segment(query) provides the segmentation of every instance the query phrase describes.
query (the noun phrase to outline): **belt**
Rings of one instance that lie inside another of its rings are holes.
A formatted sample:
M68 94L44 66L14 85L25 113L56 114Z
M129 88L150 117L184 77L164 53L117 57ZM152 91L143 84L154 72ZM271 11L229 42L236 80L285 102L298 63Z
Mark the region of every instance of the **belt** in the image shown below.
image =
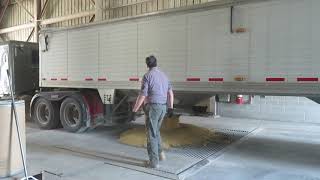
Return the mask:
M146 103L148 104L144 104L146 105L150 104L161 105L168 105L165 103Z

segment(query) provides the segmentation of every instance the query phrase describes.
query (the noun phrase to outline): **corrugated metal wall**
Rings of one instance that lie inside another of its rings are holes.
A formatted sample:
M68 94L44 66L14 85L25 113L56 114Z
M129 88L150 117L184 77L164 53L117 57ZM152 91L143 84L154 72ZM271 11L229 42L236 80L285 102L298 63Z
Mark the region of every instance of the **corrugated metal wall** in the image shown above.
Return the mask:
M1 23L0 27L2 28L15 26L32 22L33 18L17 3L13 0L9 6L6 11L5 15ZM6 40L17 40L26 41L28 37L32 30L32 28L27 28L29 29L25 29L5 34L1 36ZM20 2L23 4L24 8L25 6L33 15L33 8L34 10L33 4L33 0L24 0ZM30 40L34 42L34 39Z
M101 15L100 18L104 20L137 15L162 10L172 8L177 8L182 6L186 6L208 2L208 0L48 0L48 4L41 19L47 19L64 16L86 11L95 10L95 3L100 4ZM32 18L19 4L12 0L12 1L6 12L5 16L0 26L0 28L5 28L32 22ZM21 30L0 35L4 40L15 40L26 41L32 31L32 27L27 29ZM89 23L91 18L93 20L93 13L92 15L49 25L49 26L60 27L79 25ZM27 9L33 14L34 8L33 6L34 0L20 0ZM42 9L47 0L41 0ZM30 41L36 41L33 36Z
M77 13L86 11L93 10L95 9L95 5L94 0L49 0L48 3L47 7L44 12L42 19L46 19L60 17ZM93 16L86 16L88 17L77 18L79 19L70 20L53 24L49 25L52 27L59 27L72 26L82 24L89 23L91 17ZM46 0L41 0L42 9L44 5Z

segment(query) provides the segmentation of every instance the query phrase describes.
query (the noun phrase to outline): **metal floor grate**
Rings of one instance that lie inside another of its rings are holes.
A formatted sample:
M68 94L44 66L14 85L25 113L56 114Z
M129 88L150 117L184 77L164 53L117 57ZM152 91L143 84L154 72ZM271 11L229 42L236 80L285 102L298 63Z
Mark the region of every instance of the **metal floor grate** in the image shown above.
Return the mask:
M146 149L134 147L122 144L118 140L119 135L123 130L123 128L107 130L105 129L98 130L85 134L74 134L61 131L42 131L30 134L28 136L29 143L34 141L34 144L41 144L41 146L45 146L55 148L72 153L82 154L87 156L91 156L95 158L100 158L104 159L105 163L133 170L171 179L178 179L180 174L192 171L194 166L201 167L205 164L201 164L208 158L216 158L222 150L250 133L249 131L229 129L218 129L208 127L216 133L225 137L230 141L226 142L218 142L215 140L209 141L206 146L186 146L177 148L173 148L167 151L166 152L167 160L160 164L160 169L151 169L143 167L143 161L148 160ZM42 137L49 136L53 139L48 141ZM67 176L63 169L60 172Z
M190 168L203 161L210 157L214 159L217 155L218 157L218 152L233 143L250 133L249 131L240 130L228 129L211 129L213 130L218 134L224 136L228 138L229 142L216 142L215 140L209 141L207 145L199 146L194 146L190 145L172 149L167 152L168 156L173 155L192 159L194 163L190 163L185 166L180 168L179 170L175 169L168 168L167 166L161 166L158 170L166 173L170 173L178 175L182 172L184 172Z
M224 136L230 140L230 142L228 143L217 142L213 140L214 141L209 141L209 143L205 146L196 146L190 145L177 148L174 148L169 151L169 153L174 153L183 156L201 159L205 159L211 156L225 147L241 138L245 136L250 133L247 131L240 130L222 129L214 129L215 132L220 135Z

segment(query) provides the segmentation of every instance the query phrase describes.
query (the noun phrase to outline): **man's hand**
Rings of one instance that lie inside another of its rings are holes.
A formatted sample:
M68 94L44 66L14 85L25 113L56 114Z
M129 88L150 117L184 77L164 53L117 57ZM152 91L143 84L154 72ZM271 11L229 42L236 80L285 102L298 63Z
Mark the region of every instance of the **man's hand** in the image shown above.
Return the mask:
M133 112L137 112L143 103L146 98L146 96L139 95L134 106L132 110Z
M167 117L171 118L172 117L174 113L174 109L172 108L168 108L167 113Z

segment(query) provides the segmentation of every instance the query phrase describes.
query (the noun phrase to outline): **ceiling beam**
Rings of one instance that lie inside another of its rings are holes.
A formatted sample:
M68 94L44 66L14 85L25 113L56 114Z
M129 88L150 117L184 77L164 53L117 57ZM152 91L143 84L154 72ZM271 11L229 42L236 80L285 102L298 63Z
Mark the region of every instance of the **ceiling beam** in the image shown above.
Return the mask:
M88 16L94 15L95 14L95 10L88 10L90 11L86 11L78 13L73 14L66 16L59 17L53 18L42 20L40 22L41 25L45 25L52 24L60 22L74 19L83 17Z
M82 17L94 15L95 11L93 10L89 11L87 11L70 15L61 17L46 19L38 22L40 22L39 25L47 25L52 24L69 20L80 18ZM20 25L7 28L0 29L0 34L10 33L11 32L21 30L23 29L34 28L34 23L28 23L26 24Z
M34 23L29 23L21 25L20 25L7 28L0 29L0 34L10 33L11 32L20 30L25 29L32 28L34 27Z

